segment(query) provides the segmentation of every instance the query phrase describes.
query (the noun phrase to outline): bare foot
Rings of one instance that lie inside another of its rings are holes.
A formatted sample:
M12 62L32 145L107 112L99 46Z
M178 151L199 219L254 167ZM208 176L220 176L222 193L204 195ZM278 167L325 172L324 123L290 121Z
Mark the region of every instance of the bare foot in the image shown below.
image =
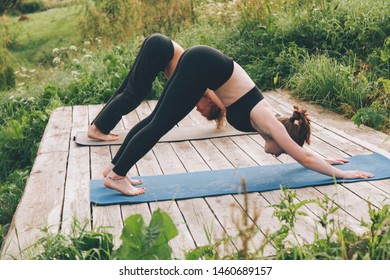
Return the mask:
M126 178L127 177L119 177L115 178L108 176L104 179L104 185L108 188L113 189L120 192L125 195L130 196L134 196L143 194L146 190L142 187L143 188L136 188L130 184Z
M128 176L125 177L128 182L132 185L134 186L139 185L140 185L144 182L141 180L135 180ZM105 179L112 170L114 166L111 162L105 169L103 172L103 176Z
M98 129L95 124L92 124L88 129L88 137L93 139L105 141L115 141L119 138L117 134L109 133L111 134L105 134Z

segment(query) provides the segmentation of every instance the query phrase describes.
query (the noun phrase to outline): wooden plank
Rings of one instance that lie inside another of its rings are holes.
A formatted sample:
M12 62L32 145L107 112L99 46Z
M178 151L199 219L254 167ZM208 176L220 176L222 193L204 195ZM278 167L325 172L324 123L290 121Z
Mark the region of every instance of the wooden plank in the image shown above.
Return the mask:
M222 225L219 223L217 218L210 207L204 199L187 199L189 200L178 201L177 203L183 215L187 225L195 242L197 247L206 245L215 244L220 240L226 237L226 233ZM172 146L176 154L180 155L180 159L185 168L188 172L204 171L210 169L199 154L190 143L191 142L185 141L187 142L172 143ZM221 244L218 249L220 254L226 253L227 254L231 254L234 250L232 245L229 241Z
M175 224L179 231L179 236L171 241L171 246L175 257L181 259L184 257L184 252L189 250L195 248L195 244L183 218L183 217L175 201L166 201L162 202L150 203L151 209L155 210L159 208L168 213L175 223ZM159 143L152 149L155 155L164 174L171 174L176 173L185 172L185 170L177 156L170 145L171 144L165 143Z
M64 192L65 180L68 152L70 137L70 130L72 118L72 107L61 107L53 111L50 118L39 147L37 156L26 184L23 195L20 201L11 223L10 229L4 241L2 252L2 258L23 258L23 253L20 251L26 248L43 236L41 229L48 227L51 232L58 232L61 224L61 215ZM38 253L36 252L29 252L32 254Z
M236 217L244 217L249 214L242 211L242 206L233 199L233 196L220 196L218 197L207 197L205 200L224 229L227 235L233 238L237 237L240 229L243 225L238 225L236 222L242 219ZM250 157L245 157L241 152L230 157L220 152L220 146L215 145L214 141L204 140L206 141L191 141L195 148L196 146L197 151L213 170L231 168L234 166L230 163L238 160L235 160L240 156L247 159L247 162L240 160L239 159L238 164L243 165L253 165L254 163ZM256 228L257 232L252 241L257 241L257 244L252 244L252 254L254 249L260 247L259 243L264 239L264 233L260 233L260 229ZM274 255L274 247L267 246L265 252L266 255ZM237 239L232 241L238 248L242 248L241 240ZM190 160L197 157L193 156L187 158ZM233 143L229 141L231 148L233 148ZM248 225L253 225L253 221L251 220ZM215 142L220 145L220 140ZM187 165L191 165L191 161L189 161ZM232 211L227 211L228 208Z
M146 176L149 175L157 175L166 174L170 172L173 173L184 171L182 165L177 160L177 156L173 153L166 153L166 149L172 150L168 143L162 143L158 144L142 158L138 161L136 165L140 175ZM173 251L173 256L180 259L184 258L184 252L196 247L186 226L181 213L175 202L165 201L167 202L159 202L149 203L149 206L152 212L159 208L163 211L167 212L174 222L176 227L178 228L179 234L176 238L170 241L170 245ZM136 110L138 117L142 119L150 114L151 108L144 101ZM146 192L148 187L145 184Z
M66 178L64 202L62 218L62 224L61 231L64 233L69 233L72 228L73 219L75 219L79 222L81 226L87 225L87 228L91 229L90 220L91 213L90 208L90 196L89 191L90 173L89 148L84 146L79 146L73 141L71 141L69 148L69 154ZM86 130L88 127L88 108L85 106L75 106L73 109L73 119L71 135L71 140L75 136L78 131Z
M92 205L92 217L93 221L92 225L95 230L104 228L104 230L112 234L113 234L115 247L119 247L121 243L120 237L123 227L121 215L121 210L119 205L102 206L98 206ZM102 179L103 177L102 173L111 160L111 154L110 150L108 146L95 146L90 148L90 155L91 175L91 179ZM93 119L96 114L102 109L98 106L89 106L89 113L90 119Z
M231 140L241 149L254 161L259 165L270 164L280 164L279 160L273 156L265 153L262 146L261 146L250 137L248 136L237 136L235 137L231 137Z
M149 207L147 203L144 203L140 204L125 204L120 206L122 215L123 222L130 216L136 214L141 214L145 222L147 223L151 220L151 215ZM128 175L132 177L137 176L139 176L138 169L137 171L137 166L133 166L128 173ZM112 156L113 155L114 156L117 152L119 150L120 146L110 146ZM134 116L136 115L135 113Z
M59 107L51 113L50 118L46 127L43 135L38 149L37 154L53 152L68 152L69 147L70 131L72 120L72 107Z
M231 137L227 137L225 138L212 139L211 142L217 147L220 152L227 157L230 163L237 168L244 167L256 166L257 165L255 161L251 158L236 145L230 138Z
M17 258L23 258L19 251L19 248L23 250L35 242L44 235L41 229L48 227L50 232L55 233L59 231L61 220L62 205L64 190L67 160L68 155L67 152L51 152L38 155L35 160L33 168L27 181L23 195L15 213L11 225L10 230L4 243L4 248L3 255L7 258L8 255ZM38 252L31 252L33 254Z

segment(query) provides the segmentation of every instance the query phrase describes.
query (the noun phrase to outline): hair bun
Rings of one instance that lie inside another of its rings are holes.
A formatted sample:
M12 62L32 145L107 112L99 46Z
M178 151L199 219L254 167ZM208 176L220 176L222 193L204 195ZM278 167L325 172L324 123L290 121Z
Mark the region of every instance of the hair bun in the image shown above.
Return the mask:
M296 120L301 121L299 120L304 120L306 116L306 110L302 109L301 110L298 106L294 106L294 110L291 118L290 119L291 122L294 122Z

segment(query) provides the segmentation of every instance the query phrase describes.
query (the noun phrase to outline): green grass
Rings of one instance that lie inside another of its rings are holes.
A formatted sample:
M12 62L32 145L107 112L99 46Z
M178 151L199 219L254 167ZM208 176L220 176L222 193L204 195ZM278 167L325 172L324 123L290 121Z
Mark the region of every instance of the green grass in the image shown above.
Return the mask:
M10 18L8 23L9 31L13 38L12 43L9 47L12 53L22 65L26 67L50 63L52 56L52 52L53 48L68 47L81 39L77 36L78 20L79 12L77 6L70 6L68 7L57 8L41 12L28 15L30 19L25 21L18 21L18 17Z

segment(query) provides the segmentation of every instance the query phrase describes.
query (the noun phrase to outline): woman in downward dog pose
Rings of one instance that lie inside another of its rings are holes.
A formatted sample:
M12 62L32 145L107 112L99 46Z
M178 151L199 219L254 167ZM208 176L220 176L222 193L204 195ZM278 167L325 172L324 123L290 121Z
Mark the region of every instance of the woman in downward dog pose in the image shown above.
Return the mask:
M145 39L135 59L129 72L118 89L95 118L92 122L88 129L88 137L99 140L106 141L114 141L118 139L118 135L111 133L122 117L137 108L150 92L154 81L159 73L163 72L166 78L170 79L177 65L179 59L184 51L182 47L174 41L164 35L156 33L149 36ZM203 116L209 120L215 120L217 129L223 125L225 118L225 109L223 105L211 90L207 90L197 105L198 110ZM138 185L142 184L142 180L133 180L129 177L126 177L128 182L132 185ZM103 176L106 177L111 168L103 172Z
M118 135L111 133L122 117L137 108L150 92L152 88L152 83L160 72L163 72L166 78L170 79L176 67L178 61L184 51L181 46L166 36L161 34L156 33L147 37L144 41L135 59L129 72L120 86L106 104L93 121L88 129L88 136L91 138L106 141L114 141L118 139ZM217 97L209 90L199 105L207 120L216 120L218 129L222 124L224 119L224 108Z
M141 194L146 190L142 188L136 188L126 179L126 175L133 165L147 153L158 141L165 134L171 129L195 107L204 96L206 89L212 90L226 108L226 119L232 126L241 131L257 131L265 140L265 152L278 156L283 153L287 153L298 162L305 167L326 175L341 178L364 178L373 177L371 173L353 170L343 171L331 165L330 163L343 163L323 160L311 152L302 148L303 144L310 141L310 121L307 117L305 112L296 108L292 116L277 119L274 115L270 106L252 80L242 68L234 61L216 49L206 46L194 46L183 53L171 78L166 85L160 99L151 115L136 125L128 134L119 150L105 171L104 185L127 195L136 195Z

